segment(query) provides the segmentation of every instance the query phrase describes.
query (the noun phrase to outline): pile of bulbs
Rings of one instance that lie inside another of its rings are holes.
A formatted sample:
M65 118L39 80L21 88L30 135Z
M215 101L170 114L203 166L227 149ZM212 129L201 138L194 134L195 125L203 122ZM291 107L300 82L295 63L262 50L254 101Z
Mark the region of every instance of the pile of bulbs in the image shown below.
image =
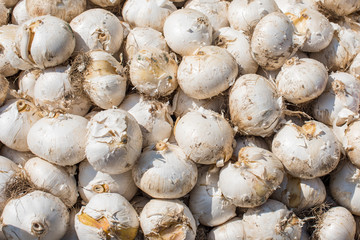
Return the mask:
M360 0L320 0L106 0L0 0L0 207L1 239L95 240L100 239L200 240L281 239L360 239L360 231L360 7Z

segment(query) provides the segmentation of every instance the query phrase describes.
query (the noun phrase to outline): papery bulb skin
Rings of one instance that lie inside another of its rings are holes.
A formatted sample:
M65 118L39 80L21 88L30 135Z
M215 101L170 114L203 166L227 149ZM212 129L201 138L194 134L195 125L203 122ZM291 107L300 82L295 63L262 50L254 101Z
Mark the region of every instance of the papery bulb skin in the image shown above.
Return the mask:
M89 122L88 127L88 132L86 146L86 157L95 170L110 174L119 174L129 171L134 166L136 161L139 157L141 152L143 139L140 127L135 118L129 113L124 110L118 109L109 109L100 112L94 115Z
M164 142L158 142L154 148L145 149L139 158L136 164L132 170L134 180L136 185L144 192L154 198L169 199L173 199L182 197L189 193L196 183L198 171L195 163L188 159L180 147Z

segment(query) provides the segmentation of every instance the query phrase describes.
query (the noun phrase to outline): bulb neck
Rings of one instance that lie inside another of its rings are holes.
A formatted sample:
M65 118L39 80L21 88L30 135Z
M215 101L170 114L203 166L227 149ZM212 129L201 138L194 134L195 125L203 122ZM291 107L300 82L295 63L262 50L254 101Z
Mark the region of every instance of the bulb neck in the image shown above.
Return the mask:
M31 231L35 236L39 237L43 235L47 232L47 227L46 223L45 223L41 221L35 220L37 221L32 222L31 229Z

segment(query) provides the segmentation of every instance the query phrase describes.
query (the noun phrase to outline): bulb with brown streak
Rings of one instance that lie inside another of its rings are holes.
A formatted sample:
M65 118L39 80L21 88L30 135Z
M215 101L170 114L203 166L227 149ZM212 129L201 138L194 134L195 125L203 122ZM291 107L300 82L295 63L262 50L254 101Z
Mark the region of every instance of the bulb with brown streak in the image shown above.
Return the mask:
M135 210L129 202L122 196L116 193L102 193L94 196L86 206L82 207L80 211L75 216L75 229L79 239L80 240L116 239L127 239L134 240L138 231L139 223L138 216Z

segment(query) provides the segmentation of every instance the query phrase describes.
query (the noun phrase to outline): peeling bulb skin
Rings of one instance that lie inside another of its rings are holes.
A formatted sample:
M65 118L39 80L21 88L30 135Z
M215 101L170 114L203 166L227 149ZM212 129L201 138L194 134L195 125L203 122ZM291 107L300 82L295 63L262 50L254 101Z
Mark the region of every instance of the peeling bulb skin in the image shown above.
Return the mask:
M221 169L219 179L219 186L224 196L233 204L239 207L248 208L252 208L264 204L269 197L281 183L284 176L284 169L279 159L269 151L256 147L245 147L240 150L239 154L238 161L234 163L230 162Z
M104 109L109 109L119 105L123 100L125 96L127 84L127 78L125 72L125 70L117 60L107 52L100 50L93 50L87 53L90 58L90 63L86 67L86 69L83 74L84 78L83 84L83 88L86 93L94 104Z
M267 15L273 12L279 12L279 8L274 0L253 0L249 1L241 0L235 0L230 3L228 11L228 17L230 24L231 28L239 31L243 31L250 36L254 28L261 19Z
M248 209L247 211L243 216L243 225L245 230L246 238L250 240L261 239L288 240L301 238L302 227L303 223L293 212L288 210L284 204L275 200L270 199L266 203L259 207Z
M0 156L0 212L2 211L8 199L7 200L6 193L6 185L9 180L13 176L20 170L18 166L12 160L2 156Z
M157 98L167 96L169 95L177 88L178 84L177 76L178 66L176 62L173 58L169 53L156 48L145 47L144 49L139 50L137 54L133 58L129 66L130 68L130 81L138 91L148 96Z
M45 117L36 122L31 128L28 134L27 138L29 145L29 149L36 155L50 162L61 166L65 166L77 164L85 158L85 150L87 130L86 128L88 121L83 117L77 115L67 114L60 114L54 117Z
M124 100L118 108L125 110L131 114L137 121L140 127L142 133L143 139L143 148L148 146L155 145L156 143L170 138L173 128L174 123L170 115L171 113L169 103L165 103L155 100L148 99L140 94L135 93L133 94L128 94Z
M276 84L279 94L283 96L286 100L292 103L297 104L304 103L314 99L320 96L323 91L325 90L328 79L328 75L327 70L323 64L313 59L309 58L292 58L285 62L281 69L276 78Z
M221 225L230 219L236 216L236 206L230 203L223 195L218 185L219 179L220 168L213 166L206 166L199 168L199 175L198 180L196 185L190 193L189 207L195 218L203 225L212 227Z
M133 180L131 171L126 172L121 174L113 174L113 175L101 172L96 170L90 165L88 161L82 161L79 166L78 181L78 189L81 197L83 201L88 202L94 196L98 194L107 193L105 192L117 193L123 196L129 201L133 198L136 193L138 189Z
M302 44L305 39L300 37L295 34L295 30L289 18L284 13L274 12L267 15L259 21L254 30L251 41L251 49L253 58L260 66L266 70L275 70L280 68L291 55L295 53ZM272 27L276 25L276 28Z
M40 189L46 190L55 196L58 197L69 207L73 206L76 203L78 195L76 182L75 177L70 175L65 169L64 167L54 165L38 157L35 157L30 159L25 163L24 168L26 174L29 179L34 185Z
M42 69L55 66L61 64L69 58L73 52L75 47L75 38L72 30L68 23L56 17L47 15L30 19L21 25L17 33L16 45L23 60L35 67L41 68Z
M172 12L176 11L176 7L171 1L167 0L126 0L122 10L122 15L125 21L129 23L131 27L150 27L162 33L165 20Z
M120 109L108 109L100 112L94 115L89 122L88 127L88 135L86 145L86 157L95 170L110 174L120 174L128 171L133 167L141 152L143 137L139 125L134 117L129 113Z
M330 43L333 37L334 29L327 18L322 14L318 11L314 9L308 8L303 4L298 4L291 7L285 13L291 20L297 32L307 37L303 45L300 49L305 52L318 52L322 50L327 47Z
M161 50L165 52L169 52L169 49L166 42L164 37L160 31L156 31L156 30L149 27L136 27L132 29L131 29L127 37L125 45L124 53L127 58L127 59L131 60L136 53L140 50L146 47L156 48Z
M238 66L234 57L225 49L215 46L207 46L197 49L193 55L183 57L178 69L178 78L179 86L186 95L196 99L205 99L213 97L223 92L233 85L238 74Z
M140 223L145 237L150 240L156 240L160 239L165 240L179 239L184 240L195 240L196 231L197 229L195 220L192 214L188 208L185 204L178 200L165 200L151 199L145 206L142 211L140 215Z
M19 198L10 200L5 207L1 217L2 219L2 230L7 239L23 239L36 240L40 239L49 240L59 240L66 232L69 220L69 214L65 205L60 199L48 193L40 191L34 191Z
M283 181L280 185L271 196L270 198L280 201L285 204L288 208L293 209L294 212L299 213L304 210L317 206L324 202L326 195L326 189L323 183L320 178L308 179L295 178L290 175L286 174L284 177Z
M123 28L121 23L119 19L112 13L106 10L97 8L85 11L73 19L70 23L70 25L74 32L76 43L74 54L77 54L81 52L86 52L90 50L95 50L100 49L112 54L116 53L120 48L123 41Z
M250 135L266 137L267 136L272 135L280 120L283 116L283 109L284 107L283 98L277 93L275 84L268 79L256 74L247 74L238 78L230 91L229 98L229 105L231 120L234 125L238 127L238 133L245 135Z
M290 174L295 177L307 179L310 179L323 176L334 170L340 161L340 145L331 129L324 124L313 120L305 122L301 127L289 121L276 133L272 142L272 151L281 161L288 172Z
M360 204L357 200L360 196L360 170L349 161L348 160L343 162L339 166L336 171L333 172L330 176L330 181L329 188L331 195L337 203L346 208L353 214L360 217Z
M44 110L51 112L59 112L57 111L83 116L89 111L91 104L87 97L82 94L81 92L77 92L77 90L72 84L70 77L69 70L70 70L69 66L59 66L52 68L48 68L41 72L37 73L33 70L34 77L38 76L34 84L33 91L33 95L35 103L38 107ZM31 94L31 86L29 90Z
M219 32L217 37L215 40L216 45L220 47L225 48L235 59L238 65L238 71L240 75L248 74L257 72L258 66L257 62L253 58L251 54L250 41L249 37L245 35L242 31L235 30L229 27L219 28Z
M318 224L317 224L315 233L316 239L323 240L351 239L355 239L356 227L356 223L354 217L346 208L338 206L340 207L334 207L330 209L326 212L321 215Z
M36 17L45 15L49 15L57 17L64 20L64 21L69 22L75 17L85 11L86 7L86 0L73 0L69 1L63 0L26 0L26 9L30 17Z
M208 240L226 240L230 239L235 240L245 240L246 238L245 230L241 219L237 217L236 217L221 225L214 228L209 232L208 236Z
M207 1L195 0L190 0L185 2L185 8L193 9L203 13L203 14L207 16L215 33L216 32L221 28L229 26L229 22L227 17L228 13L228 7L230 3L228 1L214 0Z
M174 132L175 138L180 148L183 150L187 157L196 163L203 164L214 164L216 163L222 165L231 158L233 150L232 146L234 138L234 132L230 125L223 116L210 110L206 110L201 108L198 110L189 112L178 120L174 128ZM189 139L193 139L190 142Z
M213 38L212 34L213 30L210 22L208 18L202 13L196 10L183 8L183 9L177 10L170 15L166 20L164 24L164 36L167 43L170 48L175 52L183 56L191 55L199 48L203 46L207 46L211 45Z
M182 197L189 193L196 183L198 171L196 165L186 157L181 148L177 146L163 142L159 142L156 146L158 148L152 149L144 150L133 169L132 170L132 174L136 185L144 192L154 198L174 199Z
M315 119L324 123L331 126L334 122L339 122L335 124L337 124L353 117L357 114L359 110L360 98L360 83L358 79L348 73L340 72L334 72L329 75L328 83L324 92L319 98L317 98L313 104L313 115ZM344 114L345 112L348 116L344 118L343 112Z
M29 151L29 147L27 139L27 136L31 128L41 117L39 114L38 109L31 103L25 100L20 99L18 100L9 100L5 105L0 108L0 141L6 146L15 150L24 152Z
M127 239L131 240L135 239L139 226L138 216L135 210L125 198L116 193L102 193L94 196L86 206L82 207L80 211L75 216L75 229L79 240L117 239Z

